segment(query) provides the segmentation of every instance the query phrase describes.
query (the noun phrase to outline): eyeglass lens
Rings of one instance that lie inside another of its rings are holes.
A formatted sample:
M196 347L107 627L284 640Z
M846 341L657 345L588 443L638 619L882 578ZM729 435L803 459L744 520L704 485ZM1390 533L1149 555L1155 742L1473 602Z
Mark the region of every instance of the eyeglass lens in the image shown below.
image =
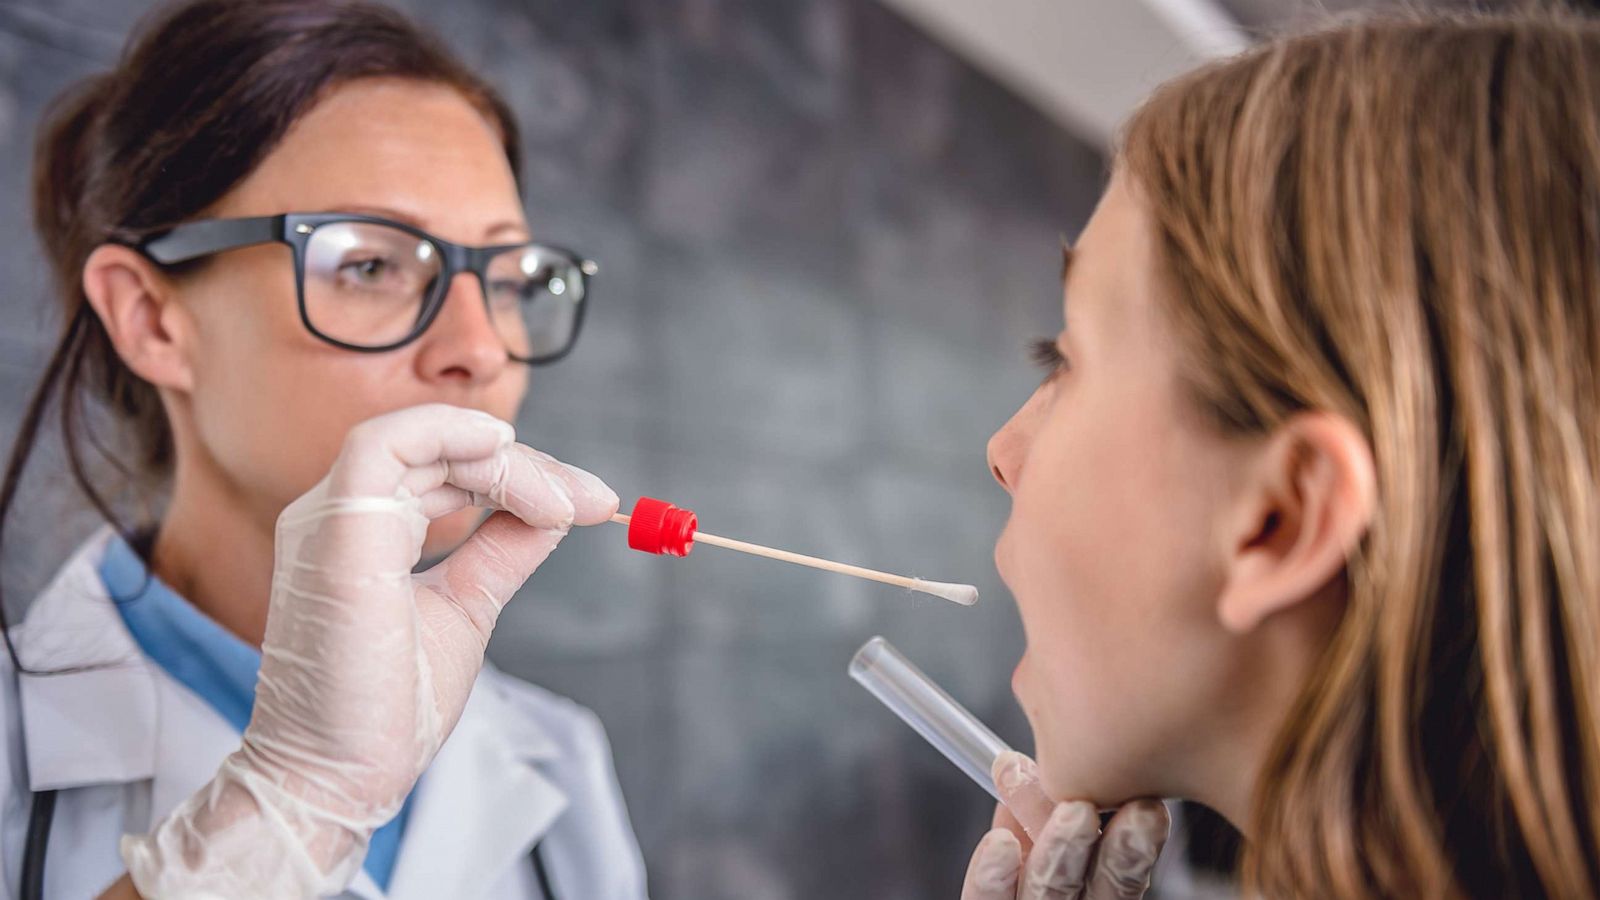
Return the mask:
M415 335L445 266L441 249L432 242L403 230L375 223L339 222L320 225L307 240L304 263L304 300L308 322L322 336L351 346L376 348L394 345ZM537 245L524 245L501 252L486 262L483 283L491 323L512 357L532 361L562 352L574 337L584 290L583 275L576 260L565 253Z

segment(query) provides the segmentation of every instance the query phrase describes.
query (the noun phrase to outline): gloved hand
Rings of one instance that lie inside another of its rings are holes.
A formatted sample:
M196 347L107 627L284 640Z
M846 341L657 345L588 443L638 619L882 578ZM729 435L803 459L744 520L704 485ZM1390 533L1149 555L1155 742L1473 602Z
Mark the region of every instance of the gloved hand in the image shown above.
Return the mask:
M1121 807L1101 832L1097 807L1085 801L1053 802L1041 788L1036 763L1020 753L1006 752L997 757L992 774L1004 802L996 809L995 827L981 839L970 862L961 896L962 900L1137 900L1145 894L1152 871L1169 831L1170 821L1165 805L1155 800L1138 800Z
M277 523L274 575L254 710L240 749L227 758L212 781L144 836L123 838L121 851L135 886L145 897L308 897L339 893L357 873L372 832L392 818L462 712L501 608L574 524L600 524L616 511L619 499L598 478L515 442L513 427L485 413L432 404L384 415L353 428L327 478L284 510ZM429 521L471 504L497 508L469 540L441 563L414 576Z

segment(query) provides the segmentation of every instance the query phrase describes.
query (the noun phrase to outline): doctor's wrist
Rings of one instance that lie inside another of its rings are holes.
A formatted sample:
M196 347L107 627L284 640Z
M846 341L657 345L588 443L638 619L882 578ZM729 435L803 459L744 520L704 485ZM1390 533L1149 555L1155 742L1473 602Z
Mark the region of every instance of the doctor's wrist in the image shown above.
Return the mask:
M119 849L138 894L149 898L189 898L318 897L335 895L345 889L358 873L372 830L364 821L325 810L288 791L279 772L269 775L257 770L242 749L226 759L214 778L144 835L123 837Z

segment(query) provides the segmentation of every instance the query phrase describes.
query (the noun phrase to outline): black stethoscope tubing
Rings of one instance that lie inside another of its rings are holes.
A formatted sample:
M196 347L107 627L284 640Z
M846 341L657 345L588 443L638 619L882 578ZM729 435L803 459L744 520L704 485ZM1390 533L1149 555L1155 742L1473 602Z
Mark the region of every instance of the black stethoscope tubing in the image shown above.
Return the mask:
M44 864L56 800L56 790L33 792L23 857L20 893L22 900L43 900ZM543 855L542 842L535 844L530 854L541 896L545 900L557 900L551 884Z

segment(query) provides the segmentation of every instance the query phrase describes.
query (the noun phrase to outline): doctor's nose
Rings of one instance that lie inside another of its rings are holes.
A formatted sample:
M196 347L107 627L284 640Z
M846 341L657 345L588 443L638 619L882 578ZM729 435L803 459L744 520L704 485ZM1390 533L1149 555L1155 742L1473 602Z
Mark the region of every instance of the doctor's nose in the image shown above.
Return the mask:
M490 317L480 283L471 272L455 275L437 317L420 339L422 345L417 358L418 374L426 381L461 381L476 383L492 381L511 363L504 340Z

